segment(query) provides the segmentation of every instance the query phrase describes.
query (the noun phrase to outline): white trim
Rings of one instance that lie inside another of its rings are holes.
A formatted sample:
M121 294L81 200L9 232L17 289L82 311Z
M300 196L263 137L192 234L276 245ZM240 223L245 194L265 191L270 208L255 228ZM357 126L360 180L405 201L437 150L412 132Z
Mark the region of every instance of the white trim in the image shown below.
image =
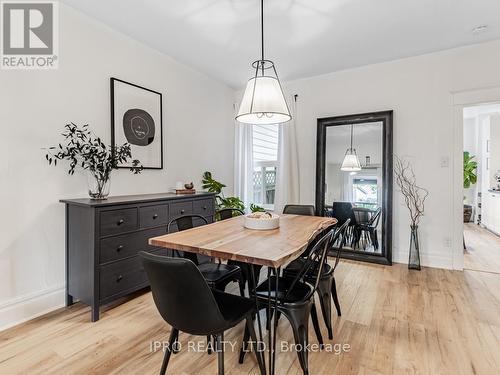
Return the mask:
M64 306L65 296L65 286L58 285L44 290L24 295L4 302L0 304L0 331L35 318L42 315Z
M453 190L453 200L452 215L451 219L453 224L452 241L452 268L458 270L463 270L464 266L463 241L463 141L463 109L464 107L497 102L500 102L500 86L492 87L451 92L453 117L454 124L453 129Z

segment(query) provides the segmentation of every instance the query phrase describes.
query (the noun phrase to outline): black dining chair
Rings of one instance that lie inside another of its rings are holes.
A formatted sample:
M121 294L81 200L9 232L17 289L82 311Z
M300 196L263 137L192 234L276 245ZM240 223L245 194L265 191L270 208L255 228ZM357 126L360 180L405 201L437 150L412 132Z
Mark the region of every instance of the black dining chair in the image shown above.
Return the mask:
M253 285L252 280L254 280L257 285L259 281L260 272L262 267L259 265L250 265L246 263L241 262L232 260L228 260L228 265L232 265L237 266L241 269L242 273L243 281L240 285L240 294L244 296L245 285L248 285L249 295L250 291L254 289L255 285ZM220 210L216 211L215 216L218 220L226 220L238 216L244 215L244 211L234 208L225 208ZM251 277L251 271L252 267L254 270L254 278Z
M299 215L314 216L315 214L315 209L313 205L306 205L290 204L286 204L283 210L283 214L292 214Z
M356 236L358 242L365 232L367 234L372 244L374 250L378 250L379 248L377 229L381 215L381 207L378 207L376 211L371 216L367 223L362 224L358 225L356 229L357 231Z
M232 218L232 217L244 215L244 211L240 209L234 208L226 208L218 210L215 212L215 216L217 220L224 220Z
M224 264L220 262L214 262L212 257L200 256L194 253L175 251L175 253L181 257L191 260L199 268L201 273L204 277L210 287L223 291L230 282L238 282L241 291L244 286L244 282L243 275L240 268L236 265L228 264ZM200 215L193 215L185 215L174 219L169 222L167 229L168 233L172 233L174 225L175 225L178 231L190 229L194 227L194 220L198 220L205 224L209 224L206 218Z
M294 278L276 275L272 276L257 286L255 293L259 301L260 309L266 308L272 300L277 299L275 326L281 314L287 318L291 325L295 341L297 345L297 353L304 375L308 375L308 334L309 318L311 317L319 344L323 346L314 299L314 295L320 279L335 229L331 229L316 243L306 259L300 271ZM246 331L240 353L240 363L244 361L245 346L251 333ZM305 276L314 273L316 277L313 283L305 282Z
M224 331L234 327L242 321L246 319L246 328L251 338L261 374L265 374L265 366L262 353L257 347L257 339L254 327L253 317L256 313L256 305L254 300L227 293L210 288L197 266L189 259L165 257L144 252L139 252L144 268L150 283L154 302L161 316L172 328L170 333L169 344L165 351L160 373L162 375L166 373L167 368L173 348L180 331L193 335L215 337L216 349L218 356L218 375L224 375Z
M343 225L345 221L349 219L350 223L347 230L346 237L342 239L344 241L343 246L348 242L352 248L354 244L354 237L355 228L357 224L356 218L354 213L353 204L350 202L346 202L338 201L332 203L332 217L336 218L339 226Z
M351 219L347 219L341 226L336 229L330 244L339 243L339 247L336 249L337 253L333 267L327 263L324 264L316 291L318 295L324 321L327 328L329 339L333 339L333 333L331 315L331 299L333 299L337 312L338 316L341 316L341 310L336 287L334 272L339 262L344 241L341 239L346 235ZM305 262L305 258L298 258L290 263L283 271L283 275L290 278L295 277L300 273L304 266ZM320 266L315 264L311 271L306 274L304 278L307 282L311 283L315 282L316 275L314 271Z

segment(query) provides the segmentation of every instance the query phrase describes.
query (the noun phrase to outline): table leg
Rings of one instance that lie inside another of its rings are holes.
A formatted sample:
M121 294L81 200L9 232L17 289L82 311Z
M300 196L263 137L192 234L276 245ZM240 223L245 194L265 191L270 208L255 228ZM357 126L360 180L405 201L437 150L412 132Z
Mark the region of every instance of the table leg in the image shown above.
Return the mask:
M256 347L260 350L263 339L262 329L261 322L259 306L259 300L256 293L255 294L255 290L257 286L255 278L255 274L254 265L250 263L250 271L252 284L251 286L249 282L249 294L250 296L252 292L251 288L253 287L254 288L253 292L255 299L257 311L257 315L258 329L259 334L258 338L259 342L257 343ZM264 363L263 367L265 371L266 364L265 363L265 356L262 352L262 359ZM256 353L257 356L260 353Z
M272 359L272 364L270 370L270 375L274 375L275 371L276 341L278 321L279 314L278 313L278 299L279 281L279 277L281 268L280 267L274 268L274 272L276 277L275 289L274 308L274 313L273 320L270 332L272 331L272 347L270 347L270 362ZM271 300L271 296L269 294L269 300ZM271 341L270 344L271 346Z

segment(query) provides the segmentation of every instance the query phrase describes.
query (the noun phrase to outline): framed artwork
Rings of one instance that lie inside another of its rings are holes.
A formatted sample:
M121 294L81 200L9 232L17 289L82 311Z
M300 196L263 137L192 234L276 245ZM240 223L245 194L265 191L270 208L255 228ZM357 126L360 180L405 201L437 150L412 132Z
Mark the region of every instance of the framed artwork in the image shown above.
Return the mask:
M111 107L111 139L113 145L120 145L126 143L131 144L132 159L138 159L142 164L145 169L163 169L163 148L162 125L162 94L152 90L115 78L110 78L110 85ZM121 168L129 168L132 163L125 163L119 166Z

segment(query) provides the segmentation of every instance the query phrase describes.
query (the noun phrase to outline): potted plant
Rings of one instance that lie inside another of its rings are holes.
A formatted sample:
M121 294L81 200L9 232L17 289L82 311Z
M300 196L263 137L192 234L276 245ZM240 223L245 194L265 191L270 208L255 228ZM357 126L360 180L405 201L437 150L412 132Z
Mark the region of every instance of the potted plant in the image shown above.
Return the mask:
M463 151L463 185L464 189L468 189L472 186L477 183L477 162L474 160L475 156L470 154L468 151ZM471 221L473 208L472 205L466 204L464 202L463 221L466 223Z
M110 179L112 170L117 169L119 164L127 162L132 158L130 145L126 143L120 146L106 146L99 137L97 137L89 130L89 126L85 125L80 128L73 123L65 125L65 130L62 134L64 141L56 146L49 147L45 156L48 163L55 166L59 160L65 160L69 161L69 167L68 174L73 175L78 167L87 171L88 189L90 198L95 199L106 199L109 194L110 184ZM140 173L143 168L139 160L133 159L130 171L136 174Z
M226 208L233 208L238 209L244 211L245 207L244 202L240 198L232 196L226 197L224 196L223 189L226 185L214 179L211 172L207 171L203 175L202 183L202 187L208 191L216 194L215 199L216 206L216 210L220 210ZM261 207L251 203L250 208L251 212L266 211Z

